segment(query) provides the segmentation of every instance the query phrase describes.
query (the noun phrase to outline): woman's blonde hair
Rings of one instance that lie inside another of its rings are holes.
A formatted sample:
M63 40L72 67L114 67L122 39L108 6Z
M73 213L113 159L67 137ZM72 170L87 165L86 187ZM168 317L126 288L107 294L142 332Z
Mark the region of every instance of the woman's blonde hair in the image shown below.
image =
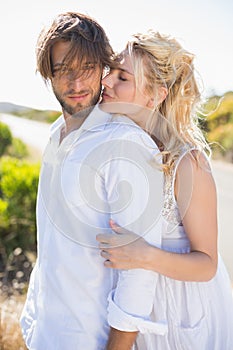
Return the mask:
M127 50L132 59L137 88L143 87L145 93L154 96L155 104L155 108L151 117L147 123L147 131L156 138L161 146L164 157L164 162L163 167L165 172L168 172L184 146L196 147L200 151L206 150L210 151L209 147L198 125L197 109L200 104L200 94L194 73L194 68L193 63L194 55L183 49L181 45L173 38L160 34L157 32L150 31L146 34L137 34L133 36L133 40L128 42L127 46ZM163 86L167 91L167 97L160 103L156 104L158 88Z

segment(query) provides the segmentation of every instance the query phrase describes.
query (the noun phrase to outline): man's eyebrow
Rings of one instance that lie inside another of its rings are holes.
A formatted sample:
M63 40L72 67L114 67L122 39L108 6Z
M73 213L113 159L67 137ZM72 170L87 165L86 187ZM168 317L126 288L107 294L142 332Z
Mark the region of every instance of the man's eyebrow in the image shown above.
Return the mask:
M82 63L85 65L92 64L97 64L97 62L95 61L87 61Z
M66 64L61 62L62 63L56 62L58 63L53 64L53 68L56 67L61 67L66 66Z
M68 68L66 64L63 62L56 62L56 63L51 65L51 70L53 74L57 73L62 74L66 72L67 72Z
M56 67L67 67L67 64L63 62L58 62L54 64L53 63L53 68ZM95 62L93 62L89 61L91 62L87 61L89 62L85 62L84 61L83 66L94 65L97 63Z

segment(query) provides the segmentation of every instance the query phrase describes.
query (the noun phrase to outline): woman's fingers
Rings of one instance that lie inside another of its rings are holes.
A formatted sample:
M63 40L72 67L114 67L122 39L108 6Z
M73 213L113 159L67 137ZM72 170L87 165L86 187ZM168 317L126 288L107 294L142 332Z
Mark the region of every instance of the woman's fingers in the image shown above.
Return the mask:
M112 260L111 262L111 255L108 251L102 250L101 249L100 255L105 259L104 264L105 267L111 268L115 268L115 264L114 264Z
M116 234L112 233L113 234L98 234L96 237L96 239L99 243L99 247L100 249L109 248L115 248L124 245L128 243L128 239L126 242L126 238L128 238L124 236L120 236Z
M112 234L97 234L96 239L97 241L103 244L110 244Z
M114 268L113 263L109 260L105 260L104 262L104 266L110 268Z
M108 259L110 256L110 254L106 251L102 249L100 253L100 254L103 258Z
M120 234L126 234L131 232L126 229L122 227L117 224L111 219L110 218L109 223L111 228L115 233Z
M115 232L101 234L101 233L96 236L96 239L99 243L99 249L104 251L108 251L108 253L110 253L110 249L113 248L120 248L132 243L136 241L141 238L141 237L130 231L118 225L111 219L109 222L111 227L111 229ZM120 256L123 252L121 250L117 251L114 250L114 252L112 252L111 251L113 259L116 254ZM106 256L101 254L103 257L107 259L107 257Z

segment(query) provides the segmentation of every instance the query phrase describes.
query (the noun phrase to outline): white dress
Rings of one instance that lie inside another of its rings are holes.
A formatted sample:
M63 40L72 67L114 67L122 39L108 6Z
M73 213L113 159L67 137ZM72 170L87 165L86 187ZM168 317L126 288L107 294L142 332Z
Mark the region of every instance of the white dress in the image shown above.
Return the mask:
M164 335L156 335L151 333L139 334L134 347L135 350L233 350L233 302L232 291L229 277L221 257L219 256L217 272L214 278L207 282L187 282L175 280L161 275L158 276L158 281L155 292L154 303L151 319L155 321L163 321L167 323L168 327L168 332ZM185 149L177 161L173 173L165 182L165 202L163 212L164 227L162 241L162 248L168 251L180 253L186 253L190 251L189 241L182 225L176 202L174 196L174 185L176 170L179 163L182 158L189 150Z

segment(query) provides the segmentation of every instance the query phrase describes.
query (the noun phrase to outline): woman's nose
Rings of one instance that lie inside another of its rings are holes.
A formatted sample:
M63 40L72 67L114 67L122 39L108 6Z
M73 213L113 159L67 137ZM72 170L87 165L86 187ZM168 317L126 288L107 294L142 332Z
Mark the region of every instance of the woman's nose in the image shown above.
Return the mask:
M112 74L110 72L109 74L105 76L102 80L102 83L104 87L113 88L114 84L114 79Z

